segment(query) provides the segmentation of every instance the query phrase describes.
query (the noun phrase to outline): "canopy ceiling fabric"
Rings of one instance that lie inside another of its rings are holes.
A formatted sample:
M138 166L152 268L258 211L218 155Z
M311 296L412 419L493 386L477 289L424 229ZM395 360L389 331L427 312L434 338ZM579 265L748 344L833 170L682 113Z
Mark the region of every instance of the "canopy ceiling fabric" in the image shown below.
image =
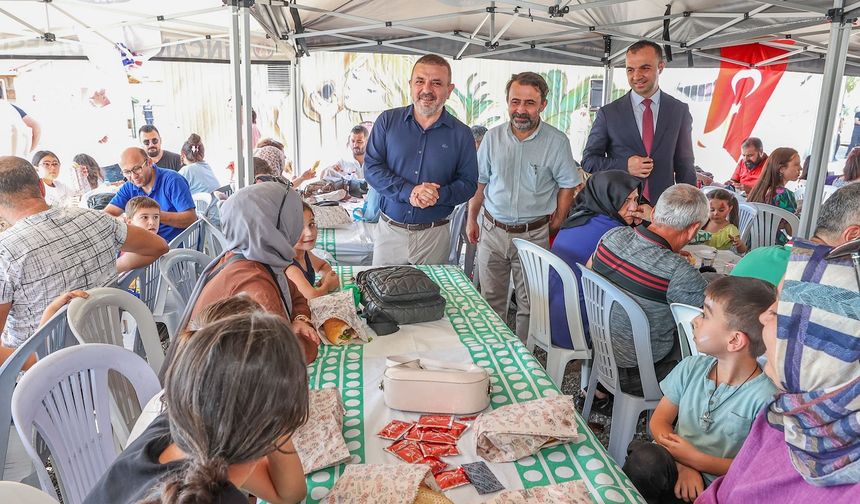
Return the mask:
M692 65L702 67L719 65L719 47L755 42L780 45L779 39L794 38L788 70L818 72L823 71L830 26L827 14L833 5L832 0L552 0L415 0L394 2L386 0L326 0L287 2L280 0L257 0L254 12L259 23L274 37L289 38L299 52L328 50L414 54L433 52L452 57L488 58L579 65L602 65L607 54L615 66L622 64L625 48L640 37L662 42L666 21L674 59L670 66L689 66L688 53L692 54ZM860 42L851 40L846 74L860 74ZM549 9L557 4L570 9L564 16L550 16ZM856 17L860 3L847 0L848 17ZM605 53L605 36L611 37L611 48ZM493 4L496 8L493 16L487 11Z
M228 62L230 58L231 9L220 0L52 0L47 3L41 0L0 1L0 59L82 59L90 55L94 45L100 44L103 51L120 41L136 53L142 53L145 58L179 61L186 60ZM268 37L260 25L252 21L252 61L268 63L293 60L295 56L290 43Z

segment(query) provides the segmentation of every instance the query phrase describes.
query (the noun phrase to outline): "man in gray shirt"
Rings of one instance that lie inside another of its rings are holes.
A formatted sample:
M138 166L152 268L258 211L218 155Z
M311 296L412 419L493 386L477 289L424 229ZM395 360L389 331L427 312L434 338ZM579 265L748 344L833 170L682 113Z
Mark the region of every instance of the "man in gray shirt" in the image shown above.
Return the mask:
M478 151L478 186L475 196L470 200L466 234L472 243L478 243L477 253L481 292L493 309L505 320L509 281L512 275L517 302L516 335L525 343L528 337L530 309L522 269L513 239L520 238L549 249L549 234L556 232L568 214L576 187L581 181L577 164L573 159L568 138L564 133L540 120L540 114L547 105L548 86L543 77L533 72L523 72L513 76L507 84L506 93L510 122L489 129ZM483 225L479 227L479 214Z
M670 187L663 192L652 212L650 226L633 228L624 226L613 229L606 233L599 243L590 263L591 269L605 277L629 295L641 306L649 322L652 353L658 380L666 376L678 361L679 357L675 324L669 305L673 303L682 303L698 307L703 305L706 282L697 269L678 253L695 235L708 218L709 207L706 197L692 185L679 184ZM631 327L625 312L619 307L613 307L610 317L612 342L622 390L628 393L641 395L642 391Z

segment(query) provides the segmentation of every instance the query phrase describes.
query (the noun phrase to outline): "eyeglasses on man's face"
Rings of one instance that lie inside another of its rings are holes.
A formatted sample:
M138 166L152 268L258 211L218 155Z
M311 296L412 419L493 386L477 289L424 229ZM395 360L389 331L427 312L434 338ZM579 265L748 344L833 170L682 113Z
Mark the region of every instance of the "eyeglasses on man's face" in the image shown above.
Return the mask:
M152 145L157 145L160 143L160 139L158 137L154 137L156 138L142 140L143 145L147 146Z
M143 169L146 165L146 163L142 164L134 167L129 170L122 170L122 175L126 178L128 178L132 176L132 175L136 175L140 174Z

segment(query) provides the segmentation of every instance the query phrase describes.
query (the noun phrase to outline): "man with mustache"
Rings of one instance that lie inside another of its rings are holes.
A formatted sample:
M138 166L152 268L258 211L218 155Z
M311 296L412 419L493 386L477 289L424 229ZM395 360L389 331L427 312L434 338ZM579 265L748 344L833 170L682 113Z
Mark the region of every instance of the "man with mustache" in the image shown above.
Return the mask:
M140 127L139 132L139 137L142 147L151 161L160 168L176 171L182 168L183 164L179 155L163 149L163 144L158 129L152 125L147 124Z
M764 154L762 141L758 138L754 137L748 137L742 144L742 155L732 176L726 183L727 186L731 186L740 191L750 192L757 182L768 157L765 152Z
M509 281L512 272L517 303L516 332L521 341L527 341L530 309L522 269L513 239L521 238L549 249L549 235L557 231L567 216L574 196L575 187L581 182L577 164L573 159L569 140L563 132L541 121L540 114L547 105L548 86L543 77L533 72L524 72L513 76L505 87L510 121L489 130L485 135L478 152L478 188L468 207L467 234L470 241L477 244L478 269L482 294L494 310L505 320ZM479 213L482 218L482 225L477 224Z
M650 202L656 202L664 190L676 183L696 184L696 179L691 135L692 121L688 105L661 91L658 84L659 76L665 65L661 46L645 39L630 46L626 54L626 73L632 91L598 110L583 153L582 166L589 173L607 170L623 170L644 180L643 196Z
M439 264L447 262L450 245L449 217L455 206L468 200L475 192L477 185L477 161L474 141L469 128L446 111L444 105L454 88L451 82L451 68L447 61L438 55L428 54L417 60L412 70L410 85L413 105L384 111L376 121L366 150L364 168L366 181L379 193L381 214L374 245L373 265L408 264Z

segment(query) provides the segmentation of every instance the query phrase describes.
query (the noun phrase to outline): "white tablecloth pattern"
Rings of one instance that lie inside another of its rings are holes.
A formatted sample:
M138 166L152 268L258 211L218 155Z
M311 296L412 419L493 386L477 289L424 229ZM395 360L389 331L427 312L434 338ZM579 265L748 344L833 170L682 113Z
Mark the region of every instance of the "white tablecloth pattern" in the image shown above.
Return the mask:
M308 367L310 388L336 387L340 389L346 410L343 432L354 463L401 463L382 449L391 443L374 435L392 419L417 420L419 415L386 408L379 386L388 355L410 354L451 361L472 361L490 371L492 384L491 408L560 393L538 362L480 296L460 269L453 266L421 266L440 287L447 302L445 318L434 322L404 326L396 333L376 338L368 344L342 347L322 346L317 360ZM513 463L487 464L507 489L536 487L578 479L584 480L595 503L633 503L645 502L577 414L580 441L542 450L539 454ZM346 466L342 465L308 475L308 503L315 503L324 498ZM469 428L459 442L460 456L443 458L446 462L457 465L481 459L475 453L474 429ZM479 496L472 485L451 490L446 493L455 503L469 504L483 502L492 496ZM353 274L362 268L336 267L343 285L352 283Z

